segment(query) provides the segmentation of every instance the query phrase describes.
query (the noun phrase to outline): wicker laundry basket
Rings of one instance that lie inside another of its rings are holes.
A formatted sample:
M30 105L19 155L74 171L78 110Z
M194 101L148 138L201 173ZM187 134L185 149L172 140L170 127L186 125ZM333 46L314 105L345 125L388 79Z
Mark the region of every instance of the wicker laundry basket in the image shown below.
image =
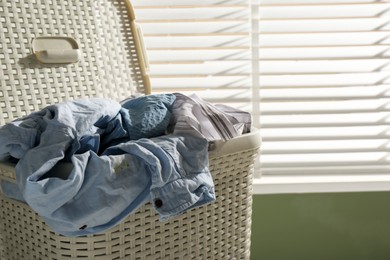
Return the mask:
M70 99L85 97L102 97L121 100L136 92L150 94L150 85L147 70L147 60L140 31L136 24L132 7L128 0L34 0L30 1L14 0L0 2L0 125L38 110L50 104ZM260 143L258 130L248 134L217 145L210 153L210 167L215 181L217 202L188 211L182 215L166 222L160 222L156 213L150 203L146 204L120 224L104 233L82 237L70 238L54 233L28 205L7 198L0 193L0 259L127 259L249 259L250 249L252 190L252 170ZM0 168L0 180L15 181L14 165L1 163ZM48 40L55 44L33 46L36 39ZM46 50L41 47L57 48L57 40L59 48Z

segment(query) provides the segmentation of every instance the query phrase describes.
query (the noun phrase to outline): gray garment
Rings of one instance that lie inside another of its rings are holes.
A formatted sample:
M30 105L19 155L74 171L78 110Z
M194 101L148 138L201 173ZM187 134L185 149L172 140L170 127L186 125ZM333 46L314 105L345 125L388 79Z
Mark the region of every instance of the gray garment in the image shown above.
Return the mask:
M184 133L194 135L206 139L211 142L213 141L220 140L226 141L237 136L250 132L251 124L251 117L250 113L246 112L223 105L213 105L201 99L197 95L186 96L179 93L175 93L176 99L172 108L172 117L168 129L168 133L182 134Z

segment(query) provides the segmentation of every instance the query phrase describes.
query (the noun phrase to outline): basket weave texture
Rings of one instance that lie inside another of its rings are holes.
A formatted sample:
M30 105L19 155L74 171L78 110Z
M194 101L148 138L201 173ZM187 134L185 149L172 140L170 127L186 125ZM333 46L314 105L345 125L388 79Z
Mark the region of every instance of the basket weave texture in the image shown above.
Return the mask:
M0 2L0 81L1 88L0 97L0 125L38 110L48 105L66 100L87 97L101 97L122 100L136 92L145 93L145 89L138 51L135 40L136 33L131 25L130 14L126 0L80 0L76 1L68 0L34 0L28 1L15 0ZM74 64L54 64L50 65L38 63L34 57L31 48L31 43L34 38L41 36L60 36L71 36L79 43L81 51L81 58L79 62Z
M119 101L136 92L146 94L145 72L134 29L134 21L130 19L134 13L128 0L34 0L28 1L14 0L0 2L0 125L29 114L51 104L71 99L89 97L100 97L109 98ZM165 222L159 222L158 216L150 203L146 204L120 224L104 233L75 238L64 237L53 232L29 206L5 197L0 193L0 260L42 259L249 259L250 249L252 190L252 168L259 148L254 146L252 148L231 153L213 156L210 160L210 169L214 178L217 198L216 202L191 210L180 216ZM71 36L78 41L82 54L80 61L74 64L47 65L39 64L32 55L31 42L34 37L53 35ZM15 173L12 167L0 164L0 180L15 181Z
M104 233L75 238L65 237L51 231L41 218L26 205L0 196L1 205L0 210L0 259L104 259L249 259L250 250L252 190L251 172L256 150L249 150L211 159L210 166L215 182L217 200L213 203L191 210L180 216L165 222L159 222L158 216L150 203L146 204L120 224Z

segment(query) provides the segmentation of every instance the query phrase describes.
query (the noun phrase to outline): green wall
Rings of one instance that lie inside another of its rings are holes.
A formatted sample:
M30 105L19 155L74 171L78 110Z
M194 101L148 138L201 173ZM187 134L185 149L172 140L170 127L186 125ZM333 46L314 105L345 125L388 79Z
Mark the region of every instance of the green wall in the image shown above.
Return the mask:
M390 192L376 192L374 193L345 193L309 194L255 195L253 207L251 260L364 260L390 260Z

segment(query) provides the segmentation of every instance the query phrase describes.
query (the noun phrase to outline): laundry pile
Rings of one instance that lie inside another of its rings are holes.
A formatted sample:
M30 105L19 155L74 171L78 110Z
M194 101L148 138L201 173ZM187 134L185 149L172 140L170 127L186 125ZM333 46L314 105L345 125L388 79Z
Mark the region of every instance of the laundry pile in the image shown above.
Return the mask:
M120 103L106 99L80 99L49 106L39 111L0 127L0 161L12 162L16 163L16 184L4 180L0 185L6 196L25 202L42 217L53 230L65 236L79 236L101 232L117 224L145 203L151 201L162 220L181 214L186 210L215 201L214 185L208 166L208 151L209 143L216 140L226 140L250 131L251 119L250 114L224 106L214 106L195 96L186 96L182 94L159 94L127 99Z

